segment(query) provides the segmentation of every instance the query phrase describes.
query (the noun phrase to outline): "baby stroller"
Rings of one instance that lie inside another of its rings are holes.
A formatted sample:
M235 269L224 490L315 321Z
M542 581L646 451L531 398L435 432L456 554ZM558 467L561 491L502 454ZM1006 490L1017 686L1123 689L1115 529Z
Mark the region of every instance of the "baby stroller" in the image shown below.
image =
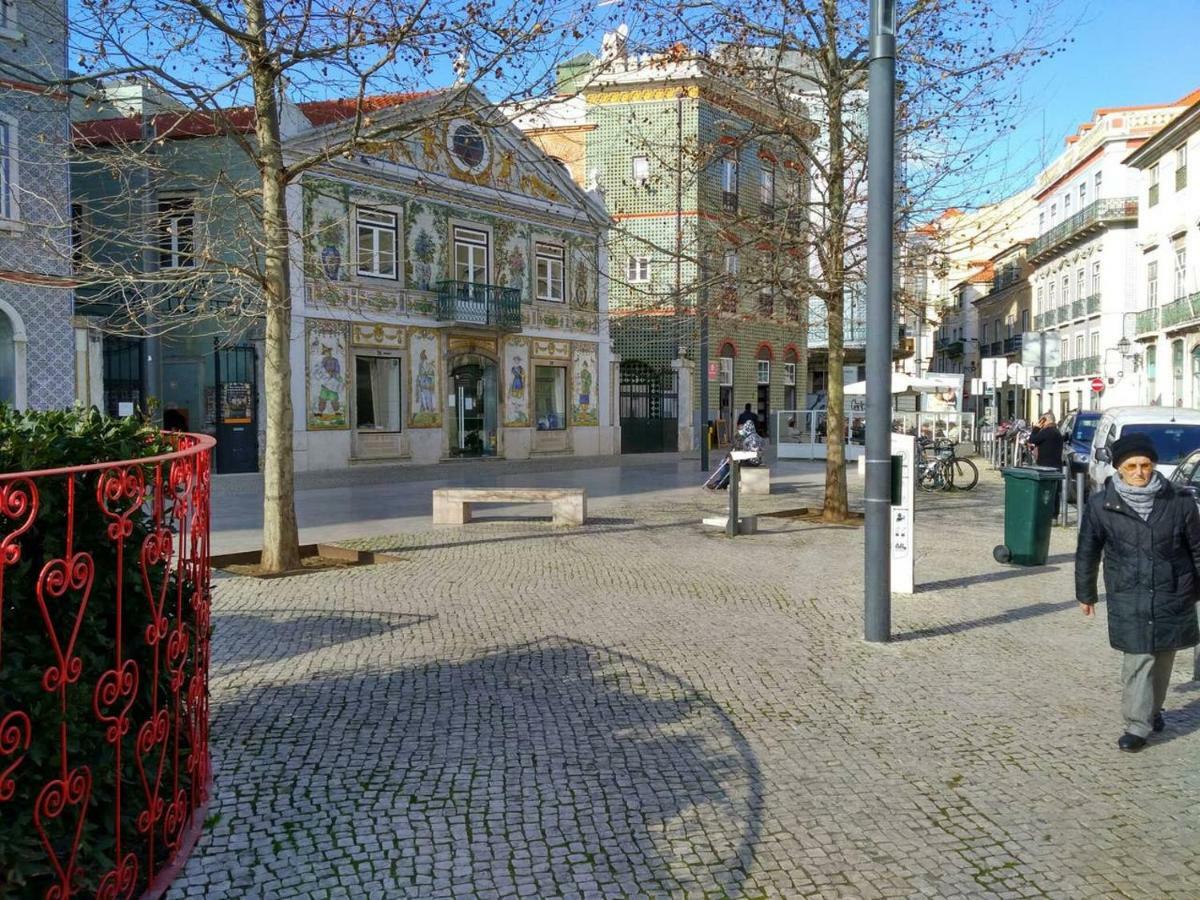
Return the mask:
M735 435L732 449L755 451L756 455L755 459L742 461L740 465L749 466L758 466L762 464L764 442L757 432L754 423L748 421L739 427ZM727 454L720 465L706 481L704 487L710 490L722 490L728 487L731 474L731 457Z

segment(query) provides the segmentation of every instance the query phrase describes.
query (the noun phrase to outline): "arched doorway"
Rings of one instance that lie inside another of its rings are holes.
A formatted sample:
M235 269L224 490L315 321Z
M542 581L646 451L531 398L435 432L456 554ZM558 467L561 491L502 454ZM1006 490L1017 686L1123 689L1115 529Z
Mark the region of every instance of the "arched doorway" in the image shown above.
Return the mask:
M449 449L451 457L483 457L496 455L498 448L498 366L494 360L477 354L465 354L451 359L449 366L450 409L449 414Z

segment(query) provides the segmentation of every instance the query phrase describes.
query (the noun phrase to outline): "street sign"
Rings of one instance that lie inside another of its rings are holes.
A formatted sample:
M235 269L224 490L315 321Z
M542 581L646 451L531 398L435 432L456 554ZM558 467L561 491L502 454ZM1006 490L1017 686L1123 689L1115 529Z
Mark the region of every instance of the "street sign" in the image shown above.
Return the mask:
M891 551L890 556L891 588L893 592L912 594L914 590L914 496L916 465L916 440L914 436L892 433L891 438L891 456L901 458L900 496L892 499L900 501L890 506L891 520Z
M1061 338L1057 332L1026 332L1022 336L1021 361L1022 365L1031 368L1045 368L1058 366L1061 362Z
M708 380L716 380L719 376L719 362L711 361L708 365Z
M1090 385L1092 392L1097 393L1103 392L1105 385L1104 379L1100 377L1095 377L1090 380Z
M1007 359L1003 357L986 357L981 360L981 372L982 380L986 382L989 389L1003 384L1006 380L1007 368Z

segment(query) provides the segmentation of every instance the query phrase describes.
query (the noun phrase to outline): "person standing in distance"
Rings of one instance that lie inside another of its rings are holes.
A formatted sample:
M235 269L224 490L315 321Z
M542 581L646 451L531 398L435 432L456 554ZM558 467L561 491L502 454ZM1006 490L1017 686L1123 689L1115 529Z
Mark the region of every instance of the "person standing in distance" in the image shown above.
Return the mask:
M1076 598L1085 616L1092 617L1097 599L1097 572L1103 558L1110 645L1124 653L1122 668L1124 733L1117 741L1120 751L1141 751L1152 732L1161 732L1165 726L1162 711L1176 652L1200 643L1195 601L1200 569L1200 513L1193 498L1179 492L1155 469L1158 455L1149 436L1137 432L1121 436L1110 449L1115 473L1087 501L1079 527L1075 573Z
M1041 416L1031 432L1028 443L1036 449L1036 461L1039 466L1051 467L1061 470L1063 466L1062 456L1064 443L1062 434L1057 427L1053 413L1047 412Z
M746 402L743 412L738 417L735 424L740 428L741 425L748 421L754 424L757 429L758 425L758 417L752 410L752 405Z

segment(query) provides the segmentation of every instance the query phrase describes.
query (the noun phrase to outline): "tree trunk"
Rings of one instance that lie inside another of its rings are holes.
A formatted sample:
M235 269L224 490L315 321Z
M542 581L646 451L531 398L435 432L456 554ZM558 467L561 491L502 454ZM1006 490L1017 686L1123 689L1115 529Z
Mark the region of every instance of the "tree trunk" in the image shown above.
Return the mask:
M823 520L829 522L842 522L848 518L848 506L845 461L844 380L844 301L846 225L847 216L845 187L846 169L845 131L843 117L843 62L837 52L838 25L836 3L826 0L825 16L828 42L823 61L827 83L827 105L829 152L827 203L826 259L824 277L828 343L826 449L826 475Z
M247 47L253 84L263 208L264 296L266 310L265 363L264 384L267 411L264 471L263 547L260 565L264 572L279 572L300 567L298 530L294 497L293 408L291 398L291 308L288 223L286 201L286 176L280 136L278 100L278 76L266 48L265 19L262 0L244 0L249 32L261 38L257 46Z

